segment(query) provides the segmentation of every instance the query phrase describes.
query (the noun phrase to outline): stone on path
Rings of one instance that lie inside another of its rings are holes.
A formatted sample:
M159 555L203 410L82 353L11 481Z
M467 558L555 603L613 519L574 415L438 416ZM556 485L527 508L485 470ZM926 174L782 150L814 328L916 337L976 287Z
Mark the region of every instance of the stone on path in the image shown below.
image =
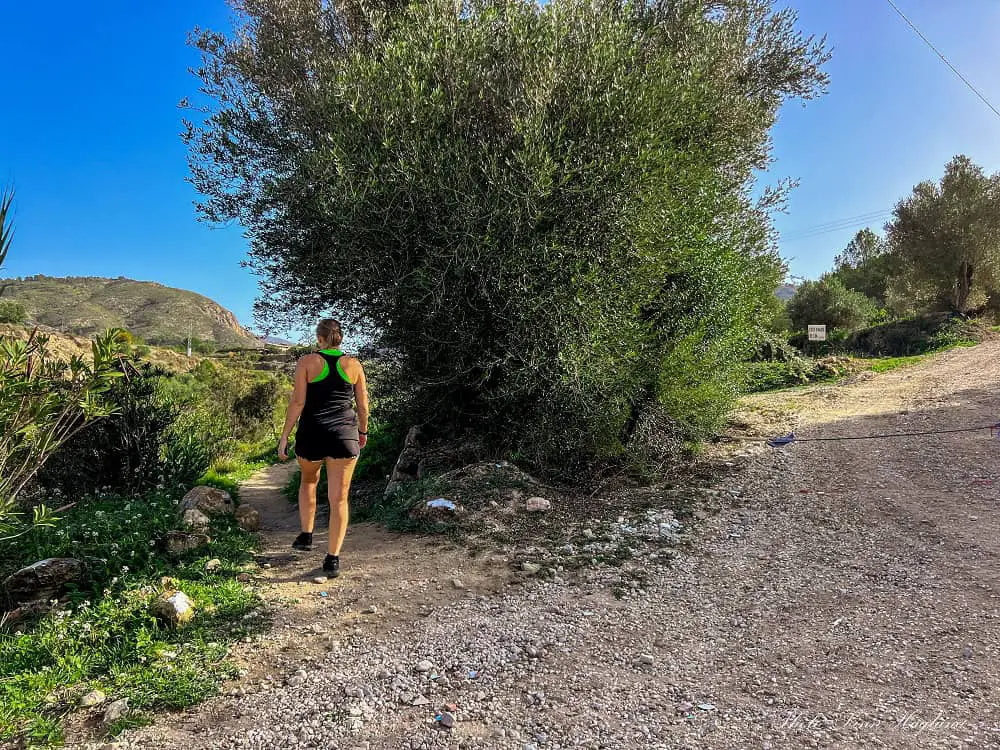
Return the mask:
M122 718L128 712L129 706L128 698L124 698L115 701L108 705L104 714L104 724L111 724Z
M205 486L199 486L191 489L182 499L180 505L182 512L192 509L196 509L207 516L218 516L232 514L234 510L234 504L230 494L217 488Z
M529 497L526 502L526 509L530 512L544 512L551 509L551 503L548 499L541 497Z
M253 533L259 531L261 527L261 521L260 514L254 507L247 505L242 505L234 512L234 517L239 527L245 531Z
M88 708L97 706L105 702L107 698L105 693L99 690L92 690L83 696L80 701L81 707Z

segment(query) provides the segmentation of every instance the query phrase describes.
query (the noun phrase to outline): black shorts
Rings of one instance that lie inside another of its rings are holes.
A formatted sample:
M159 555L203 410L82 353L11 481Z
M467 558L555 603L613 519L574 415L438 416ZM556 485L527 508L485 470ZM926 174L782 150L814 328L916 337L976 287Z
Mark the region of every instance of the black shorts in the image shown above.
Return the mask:
M322 461L327 458L336 459L355 459L359 456L360 450L359 440L352 436L345 436L332 434L319 431L307 430L296 435L294 447L296 456L307 461L316 462Z

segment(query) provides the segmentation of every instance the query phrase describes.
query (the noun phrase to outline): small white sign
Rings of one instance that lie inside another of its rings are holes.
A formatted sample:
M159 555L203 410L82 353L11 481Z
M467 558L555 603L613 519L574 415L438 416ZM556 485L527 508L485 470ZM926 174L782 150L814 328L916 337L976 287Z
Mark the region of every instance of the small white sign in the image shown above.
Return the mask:
M808 340L813 341L825 341L827 338L826 329L826 325L808 325Z

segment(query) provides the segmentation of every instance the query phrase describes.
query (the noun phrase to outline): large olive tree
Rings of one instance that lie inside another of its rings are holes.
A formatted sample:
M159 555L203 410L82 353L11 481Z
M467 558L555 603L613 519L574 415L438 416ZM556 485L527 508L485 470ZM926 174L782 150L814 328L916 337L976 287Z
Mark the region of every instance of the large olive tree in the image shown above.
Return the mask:
M989 175L966 156L957 156L945 167L945 173L939 183L927 181L917 184L911 195L897 203L893 219L888 226L888 239L902 270L901 281L910 291L910 296L924 296L930 305L960 313L969 310L976 296L980 305L989 290L1000 288L1000 174Z
M194 183L205 197L201 209L210 221L240 221L251 240L250 265L262 275L261 322L333 311L354 326L365 326L398 353L416 416L451 425L477 425L509 448L548 463L620 450L645 410L663 407L676 422L695 432L711 423L732 393L731 367L752 344L757 315L781 277L767 216L782 191L751 199L754 173L769 164L769 130L787 97L811 98L825 85L823 43L797 33L792 11L773 11L770 0L553 1L543 5L517 0L395 2L368 0L233 0L237 23L234 33L197 32L195 40L205 59L199 73L207 106L186 132Z

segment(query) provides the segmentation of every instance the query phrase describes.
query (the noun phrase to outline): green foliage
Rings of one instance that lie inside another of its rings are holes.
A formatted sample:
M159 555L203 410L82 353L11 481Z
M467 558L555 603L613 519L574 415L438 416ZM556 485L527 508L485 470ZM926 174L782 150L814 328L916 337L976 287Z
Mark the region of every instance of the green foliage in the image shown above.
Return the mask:
M76 355L68 361L55 361L49 357L46 337L34 332L25 341L0 336L0 536L14 532L19 516L15 503L19 495L58 448L93 422L111 414L115 408L106 396L121 372L117 365L123 353L117 331L111 331L93 341L90 361ZM35 510L36 521L47 516L43 507Z
M1000 288L1000 174L988 175L966 156L956 156L946 167L941 183L923 182L914 188L912 195L896 204L894 220L888 225L888 239L902 267L898 297L919 300L918 311L941 309L962 313L984 303L988 294Z
M11 324L23 324L27 318L27 314L23 305L17 302L9 300L0 300L0 323Z
M979 343L988 335L988 329L979 323L946 313L930 313L887 323L853 333L845 342L845 347L850 351L868 356L889 357L901 357L922 354L957 346Z
M798 289L795 295L788 303L787 311L794 328L801 332L810 324L825 324L829 332L833 330L849 331L863 326L876 316L877 312L873 301L862 294L846 288L838 276L827 274L817 281L806 281Z
M190 373L173 373L163 379L161 385L165 398L178 409L178 416L172 429L172 438L168 446L170 461L177 467L203 465L202 471L212 462L230 458L239 463L274 447L287 393L290 388L289 378L281 372L260 372L252 370L239 360L232 362L203 360Z
M125 328L146 343L167 346L182 345L190 333L203 343L204 351L209 352L221 347L261 347L258 339L240 327L232 314L210 299L192 292L125 278L73 277L51 277L39 275L21 279L8 279L0 281L5 297L23 306L32 320L55 329L83 336L93 336L111 328Z
M892 255L888 243L870 229L867 228L858 232L842 253L835 258L835 269L832 275L839 279L847 289L858 292L873 300L879 306L886 306L889 287L893 277L898 273L898 258Z
M45 557L72 556L85 561L87 573L66 606L20 632L0 631L0 742L26 735L42 746L60 742L62 718L84 692L97 687L113 697L128 697L132 711L185 708L215 693L219 680L232 676L232 667L225 662L226 646L265 622L243 619L261 606L256 595L233 578L252 557L255 541L229 521L218 521L211 545L175 561L164 557L157 543L177 519L176 491L151 493L139 499L108 495L85 500L67 513L55 531L33 530L13 544L0 546L0 578L23 565ZM194 600L198 613L193 623L180 631L164 628L149 614L149 603L162 590L160 579L167 574ZM222 568L208 573L204 563L213 557L222 560ZM130 723L143 718L141 713L128 715Z
M823 44L796 33L792 11L773 12L770 0L735 0L722 12L694 0L670 6L638 3L446 1L350 4L261 2L234 5L238 23L231 37L206 31L196 39L205 59L199 76L216 109L187 132L194 182L206 197L203 211L210 220L238 220L251 231L253 265L266 281L258 311L272 320L334 309L348 324L370 327L399 358L410 418L452 429L470 427L537 464L566 468L576 460L620 454L644 411L662 408L694 434L710 428L737 389L738 363L753 347L759 314L781 278L781 264L770 242L769 213L779 194L752 201L753 175L768 164L770 129L784 100L811 97L825 85Z
M106 400L113 405L114 413L68 440L49 462L39 476L39 484L47 490L57 490L74 499L102 488L125 494L141 493L160 482L164 473L164 452L177 438L171 439L171 431L177 418L177 409L165 400L160 393L159 382L168 373L149 364L137 365L123 360L116 368L120 375L106 393ZM181 483L196 479L209 465L206 459L196 473L176 477Z

